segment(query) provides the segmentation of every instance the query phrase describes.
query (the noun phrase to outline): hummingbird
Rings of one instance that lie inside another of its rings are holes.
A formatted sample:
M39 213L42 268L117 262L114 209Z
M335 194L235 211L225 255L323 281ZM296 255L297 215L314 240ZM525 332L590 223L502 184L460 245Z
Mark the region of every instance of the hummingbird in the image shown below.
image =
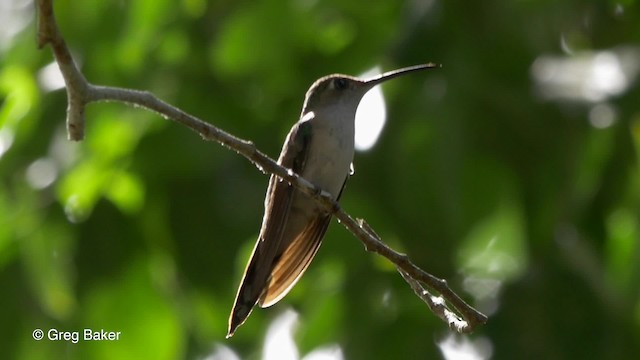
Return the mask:
M265 210L259 235L244 273L230 316L227 338L231 337L239 326L245 322L256 304L263 308L274 305L288 293L304 273L318 250L332 215L311 198L273 174L269 181L264 204ZM354 154L356 110L363 96L376 85L402 75L436 67L435 63L428 63L390 71L366 80L342 74L329 75L316 80L306 93L300 119L291 129L286 138L278 160L280 165L293 171L332 196L335 200L339 200L352 168Z

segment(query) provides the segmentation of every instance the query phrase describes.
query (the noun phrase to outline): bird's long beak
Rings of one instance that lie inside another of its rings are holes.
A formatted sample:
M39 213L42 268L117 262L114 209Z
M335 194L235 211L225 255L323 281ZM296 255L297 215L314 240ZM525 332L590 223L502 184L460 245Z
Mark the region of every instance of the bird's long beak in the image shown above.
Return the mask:
M389 71L369 79L364 80L364 83L370 88L383 82L394 78L400 76L410 73L423 70L441 67L442 66L432 63L425 63L427 64L422 64Z

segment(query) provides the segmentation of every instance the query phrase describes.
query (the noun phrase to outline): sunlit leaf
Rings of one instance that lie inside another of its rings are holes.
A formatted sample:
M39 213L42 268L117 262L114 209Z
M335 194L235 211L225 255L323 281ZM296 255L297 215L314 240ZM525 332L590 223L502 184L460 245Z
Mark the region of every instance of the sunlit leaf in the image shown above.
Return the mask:
M632 279L634 269L636 268L633 260L636 254L634 254L638 239L640 239L640 227L638 224L638 215L626 209L619 209L609 216L607 223L606 263L609 280L613 284L617 285L622 292L628 289L629 283Z
M113 174L110 182L107 186L105 194L114 204L124 212L129 213L137 212L142 206L144 202L144 185L137 176L127 172L122 171Z
M476 275L506 281L512 280L521 275L527 264L527 255L524 235L522 215L516 204L508 203L503 203L491 214L487 218L476 225L469 233L464 243L459 250L459 260L463 269Z
M76 308L76 298L73 288L75 277L75 270L72 266L73 246L71 235L67 229L59 224L48 223L36 215L25 213L15 219L18 229L17 237L19 241L21 256L27 269L28 279L36 294L41 307L50 316L59 320L66 320Z
M177 65L184 62L190 51L190 42L188 36L182 30L176 30L168 32L165 36L164 40L160 45L158 53L160 60L168 64L173 64Z
M119 159L126 155L130 154L137 142L138 136L138 131L136 128L136 119L121 113L111 113L107 112L102 114L93 121L95 122L90 128L91 136L88 140L88 144L99 159L106 163Z
M33 75L25 67L17 66L7 66L0 70L0 96L4 99L0 104L0 130L6 127L10 129L14 132L18 130L18 126L29 114L37 104L38 98L37 87Z
M64 204L65 210L70 221L75 222L81 221L87 218L102 194L102 191L108 179L108 173L95 162L84 162L74 168L63 177L57 187L57 191L60 202Z

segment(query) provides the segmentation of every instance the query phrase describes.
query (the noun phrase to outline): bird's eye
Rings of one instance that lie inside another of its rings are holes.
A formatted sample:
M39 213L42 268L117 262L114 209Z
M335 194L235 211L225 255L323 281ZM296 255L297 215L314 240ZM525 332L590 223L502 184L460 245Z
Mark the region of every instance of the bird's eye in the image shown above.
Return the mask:
M348 83L347 79L343 78L335 78L333 82L333 87L338 90L343 90L347 88L348 87Z

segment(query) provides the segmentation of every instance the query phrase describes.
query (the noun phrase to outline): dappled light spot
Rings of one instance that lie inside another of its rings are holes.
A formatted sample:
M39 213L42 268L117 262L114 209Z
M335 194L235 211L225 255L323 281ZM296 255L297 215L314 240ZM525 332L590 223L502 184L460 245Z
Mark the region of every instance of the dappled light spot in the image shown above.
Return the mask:
M26 177L27 181L32 188L37 189L42 189L47 187L51 185L56 179L58 175L58 168L55 163L51 160L47 158L42 158L37 160L30 164L26 171Z
M65 82L61 72L57 63L56 62L52 62L47 65L41 68L38 74L38 82L41 88L46 92L57 90L65 87Z
M265 338L264 346L261 359L264 360L296 360L300 359L299 351L293 337L293 332L298 324L299 315L295 311L288 309L273 320L268 329ZM335 344L327 344L314 349L305 356L300 360L343 360L344 356L341 347Z
M467 335L461 335L457 336L453 334L449 334L446 338L438 343L438 346L445 360L481 360L491 358L493 351L493 346L490 340L484 337L479 338L471 341Z
M262 360L298 360L298 350L292 336L293 331L298 319L298 314L292 310L287 310L277 317L270 325L267 331L262 356Z
M593 127L601 129L608 128L616 122L617 115L615 109L610 105L606 103L601 103L592 107L589 113L589 122Z
M355 148L359 151L366 151L372 148L378 140L386 121L386 106L383 94L380 86L375 86L363 96L357 109L355 121ZM361 78L369 78L380 73L380 68L376 66L370 70L358 76Z
M340 360L345 359L341 348L337 345L328 345L315 349L305 356L302 360Z
M633 47L624 47L611 50L592 52L584 52L571 56L539 56L531 66L531 72L539 95L543 98L549 100L588 102L600 102L623 93L631 86L640 70L640 49Z
M216 342L213 352L205 357L203 360L240 360L240 357L230 348L226 346Z
M31 23L30 22L33 17L34 8L31 1L27 0L13 0L11 1L0 1L0 22L3 26L0 26L0 50L3 50L10 45L16 35Z
M13 144L14 136L13 131L7 128L3 128L1 129L0 130L0 158L2 157L11 146Z

